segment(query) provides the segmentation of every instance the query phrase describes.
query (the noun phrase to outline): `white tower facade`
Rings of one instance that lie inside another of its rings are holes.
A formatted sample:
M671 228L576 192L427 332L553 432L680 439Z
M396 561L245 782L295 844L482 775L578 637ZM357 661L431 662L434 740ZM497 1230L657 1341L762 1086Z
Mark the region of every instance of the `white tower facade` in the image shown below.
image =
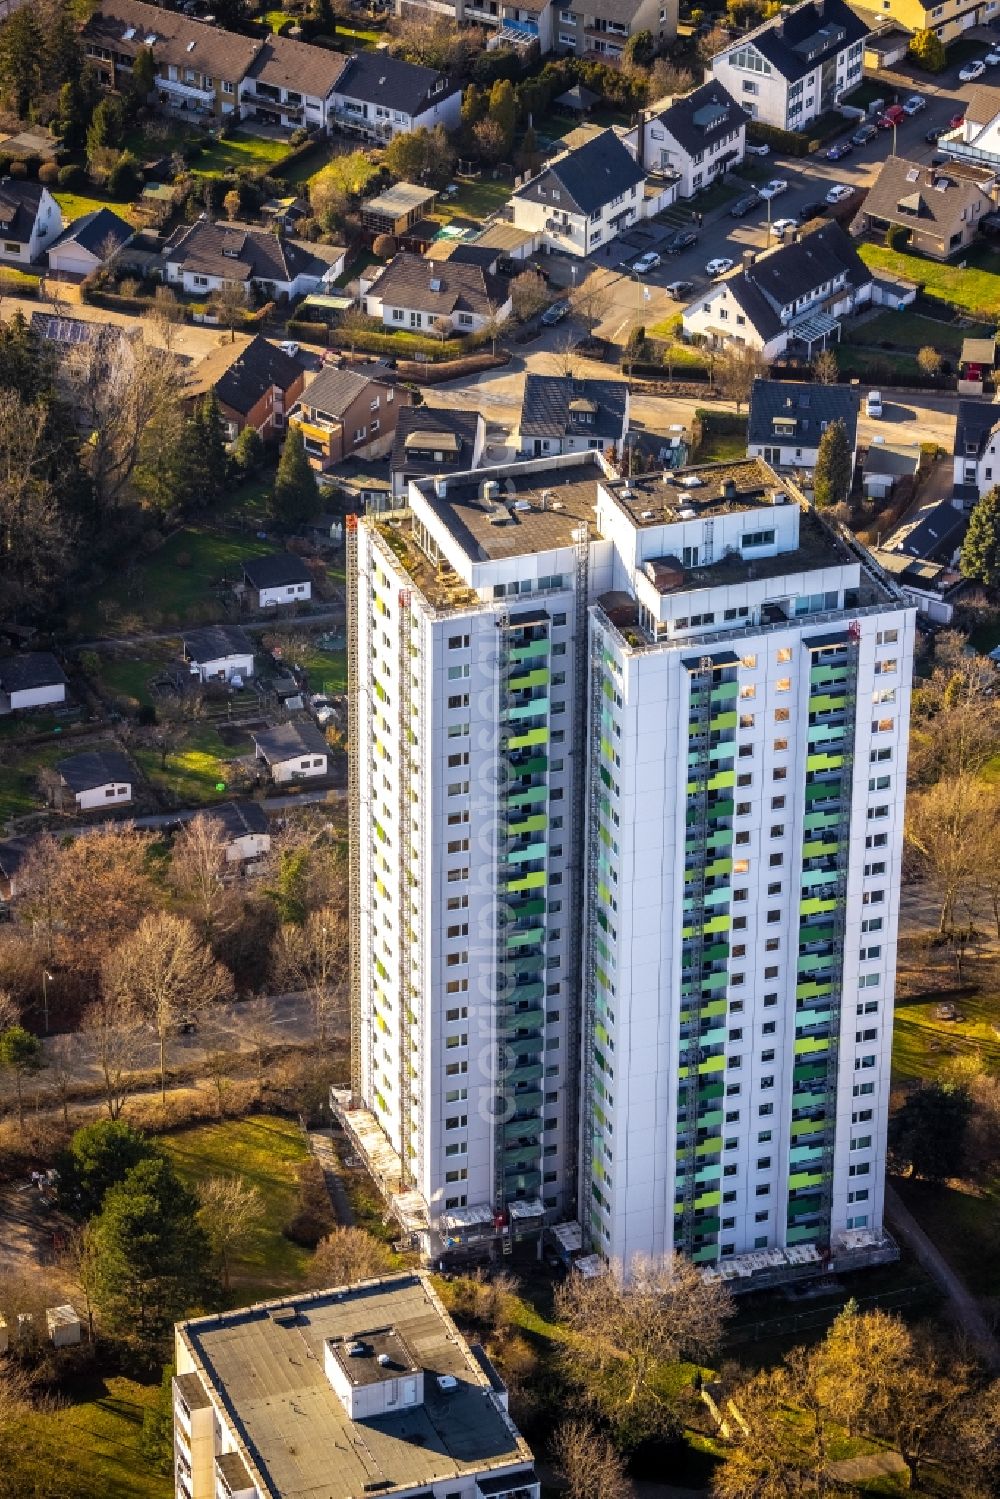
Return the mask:
M578 1215L586 1242L609 1259L681 1250L706 1266L776 1254L792 1263L880 1239L914 613L857 547L825 525L795 490L758 459L624 482L592 453L412 484L406 511L362 520L350 534L354 1103L348 1121L404 1221L432 1255L499 1238L505 1243Z

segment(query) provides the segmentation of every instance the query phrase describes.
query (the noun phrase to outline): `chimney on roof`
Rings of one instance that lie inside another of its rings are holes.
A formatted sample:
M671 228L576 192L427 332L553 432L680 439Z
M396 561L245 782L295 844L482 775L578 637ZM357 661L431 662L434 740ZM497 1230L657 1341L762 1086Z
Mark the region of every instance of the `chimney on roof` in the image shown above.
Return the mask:
M737 486L735 480L731 478L727 478L724 482L723 489L723 495L726 500L730 502L736 500L737 490Z

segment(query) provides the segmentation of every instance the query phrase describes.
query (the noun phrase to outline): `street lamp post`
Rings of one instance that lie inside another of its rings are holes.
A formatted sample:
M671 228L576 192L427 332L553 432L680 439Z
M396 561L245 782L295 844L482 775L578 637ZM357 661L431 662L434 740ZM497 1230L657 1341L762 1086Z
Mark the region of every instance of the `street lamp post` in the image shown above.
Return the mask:
M53 979L53 975L49 973L47 969L43 967L42 977L43 989L43 1020L45 1033L48 1034L49 1026L48 994L47 989L48 982Z

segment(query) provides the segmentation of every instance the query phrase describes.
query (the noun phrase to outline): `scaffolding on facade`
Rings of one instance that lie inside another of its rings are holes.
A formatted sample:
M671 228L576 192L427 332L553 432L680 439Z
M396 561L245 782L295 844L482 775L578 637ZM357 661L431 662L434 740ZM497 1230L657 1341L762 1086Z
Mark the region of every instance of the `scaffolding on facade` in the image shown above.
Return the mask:
M360 627L359 600L358 517L350 514L346 519L347 639L348 705L348 814L350 933L350 976L351 1092L356 1105L361 1103L363 1091L361 1019L361 904L360 900L361 862L360 696L358 634Z
M589 637L590 535L585 525L575 530L573 721L572 748L573 779L569 870L571 879L584 869L589 776L587 719L590 652ZM585 934L585 905L589 894L585 877L579 879L571 906L570 939L570 968L565 989L565 1008L568 1013L567 1033L567 1057L564 1084L580 1075L583 992L590 984L589 973L584 973L582 963ZM581 1159L580 1142L581 1120L579 1106L570 1103L565 1112L565 1152L567 1188L574 1201L582 1201L583 1174L589 1173L589 1156ZM588 1108L585 1094L584 1111Z
M399 734L398 779L398 1032L399 1156L403 1189L412 1185L410 1154L412 1119L412 983L410 938L411 928L412 829L411 783L412 746L410 646L411 596L409 588L398 592L398 712Z

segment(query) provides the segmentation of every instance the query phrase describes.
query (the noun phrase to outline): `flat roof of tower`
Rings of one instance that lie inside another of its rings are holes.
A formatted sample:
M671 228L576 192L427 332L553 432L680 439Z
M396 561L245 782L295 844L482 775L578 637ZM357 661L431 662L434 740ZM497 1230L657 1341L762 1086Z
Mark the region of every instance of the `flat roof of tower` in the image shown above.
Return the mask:
M783 479L762 459L752 457L735 461L691 466L640 477L606 481L605 486L623 507L638 528L689 519L706 519L776 504L793 503L802 506L803 499L794 483Z
M293 1499L344 1499L367 1492L383 1494L440 1484L465 1474L525 1468L532 1454L494 1398L490 1382L424 1277L405 1274L305 1295L181 1323L176 1333L192 1354L202 1381L228 1416L243 1455L272 1492ZM325 1374L325 1345L365 1337L365 1328L393 1333L385 1349L396 1360L424 1369L424 1403L383 1416L352 1420ZM452 1388L439 1389L438 1377L448 1375L455 1381Z
M560 464L514 464L498 480L487 470L447 479L444 495L438 493L434 480L420 481L419 488L425 502L442 521L473 562L497 561L574 546L580 526L587 526L590 539L596 538L595 510L598 484L608 485L605 470L595 455L568 455ZM489 499L484 492L488 483L497 483L496 493Z

